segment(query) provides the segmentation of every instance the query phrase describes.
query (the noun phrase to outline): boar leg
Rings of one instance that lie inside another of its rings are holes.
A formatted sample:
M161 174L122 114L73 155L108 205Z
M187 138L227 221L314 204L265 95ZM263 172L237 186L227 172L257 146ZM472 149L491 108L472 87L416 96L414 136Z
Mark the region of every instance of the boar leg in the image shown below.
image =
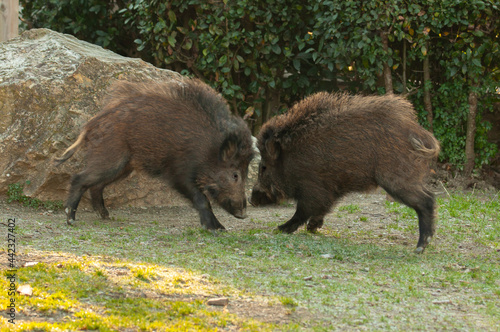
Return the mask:
M98 198L92 198L93 204L100 205L99 201L102 197L102 191L106 185L130 173L131 166L128 165L128 157L117 160L98 158L98 153L88 157L88 164L85 170L73 176L71 180L71 184L65 210L67 217L67 222L69 225L73 225L75 220L76 211L82 196L88 188L96 187L94 195L97 195ZM102 190L97 189L102 185ZM105 204L102 202L103 208Z
M296 231L299 227L307 222L311 215L307 210L307 206L300 200L297 204L297 208L295 213L292 218L282 225L278 226L278 230L285 233L292 233Z
M200 191L196 190L192 199L194 207L199 213L201 223L203 227L209 230L215 230L219 229L224 230L225 228L218 220L215 216L212 210L211 205L209 201L205 195Z
M104 202L103 195L103 191L106 185L96 185L98 186L94 186L89 189L91 197L91 200L92 206L94 210L95 211L99 213L102 219L109 219L109 212L106 208Z
M434 234L435 228L434 214L435 212L435 203L434 194L421 186L407 187L403 190L393 190L390 188L384 188L391 196L415 210L418 216L419 224L419 238L417 246L416 253L422 253Z
M317 229L323 227L324 217L323 215L321 216L317 216L311 217L307 224L307 231L313 233L317 231Z
M102 219L109 219L109 213L105 206L103 196L103 191L106 186L114 182L127 177L133 170L129 163L127 166L113 178L111 178L107 181L94 186L89 189L91 197L92 206L95 211L99 213Z
M277 227L279 231L287 233L294 233L301 225L305 224L309 221L307 228L308 231L313 232L322 226L324 217L329 211L336 201L338 199L330 195L325 195L320 197L316 196L314 198L310 198L306 200L302 199L297 202L297 208L293 217L289 221Z

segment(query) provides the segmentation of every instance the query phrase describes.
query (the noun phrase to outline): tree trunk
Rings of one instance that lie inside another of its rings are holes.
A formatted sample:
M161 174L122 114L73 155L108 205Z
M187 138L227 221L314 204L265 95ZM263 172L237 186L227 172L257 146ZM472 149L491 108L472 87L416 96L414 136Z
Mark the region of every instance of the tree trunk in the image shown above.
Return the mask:
M267 87L265 91L265 100L263 104L262 111L262 124L266 123L269 119L276 115L279 108L280 100L280 92L279 90L268 87Z
M0 42L16 37L18 34L19 17L18 13L19 9L19 0L0 0Z
M392 76L391 69L387 62L383 62L383 71L384 85L386 90L386 94L393 94L393 89ZM383 31L379 33L382 40L382 42L383 50L387 53L388 53L389 45L388 46L389 40L388 42L387 32Z
M430 71L429 56L427 52L423 61L423 76L424 80L423 84L424 90L424 107L427 113L427 120L429 124L429 130L433 133L433 111L432 106L430 89L432 84L430 75ZM429 49L429 44L427 41L427 49Z
M476 128L477 106L477 94L475 89L478 85L476 80L472 80L471 88L468 99L469 105L469 111L467 119L467 124L466 141L465 152L466 162L464 168L464 175L469 176L471 175L475 165L475 154L474 149Z

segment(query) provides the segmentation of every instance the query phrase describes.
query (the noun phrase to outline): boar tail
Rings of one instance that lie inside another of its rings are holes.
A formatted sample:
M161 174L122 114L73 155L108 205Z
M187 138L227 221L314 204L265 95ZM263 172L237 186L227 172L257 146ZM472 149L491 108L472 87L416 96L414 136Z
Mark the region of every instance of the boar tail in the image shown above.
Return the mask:
M440 150L440 146L438 142L433 135L427 134L424 139L420 138L414 136L410 137L410 142L414 150L413 152L420 158L429 159L434 159L438 157Z
M55 158L54 162L54 166L58 166L60 165L70 158L80 147L84 140L87 133L87 130L83 130L78 137L78 139L67 149L65 151L61 157Z

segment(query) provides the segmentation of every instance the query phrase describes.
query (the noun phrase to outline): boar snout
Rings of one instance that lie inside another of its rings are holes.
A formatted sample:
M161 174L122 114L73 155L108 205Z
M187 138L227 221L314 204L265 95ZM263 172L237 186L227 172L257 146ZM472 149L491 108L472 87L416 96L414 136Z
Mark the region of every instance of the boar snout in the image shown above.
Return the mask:
M257 206L275 204L276 200L271 199L270 195L268 195L267 191L263 190L259 185L255 185L252 191L251 197L249 201L252 206Z
M246 208L246 198L245 198L239 202L235 202L229 199L225 200L221 203L221 205L224 209L235 217L239 219L244 219L247 217Z

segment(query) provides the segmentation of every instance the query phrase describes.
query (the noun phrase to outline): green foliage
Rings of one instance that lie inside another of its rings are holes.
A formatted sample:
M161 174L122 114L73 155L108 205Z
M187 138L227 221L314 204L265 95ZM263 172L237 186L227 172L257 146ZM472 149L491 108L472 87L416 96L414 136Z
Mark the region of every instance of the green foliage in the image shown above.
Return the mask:
M22 8L21 14L24 19L23 28L47 28L76 36L76 37L104 47L109 48L121 54L133 54L133 49L129 48L133 40L133 30L125 25L122 18L117 12L118 9L123 7L129 1L125 0L108 1L104 0L37 0L33 1L29 0L20 0L20 4Z
M156 65L169 67L186 74L193 74L207 81L223 93L237 112L243 115L246 110L265 120L280 109L280 94L285 101L295 94L303 95L314 90L312 86L315 82L308 79L318 68L310 64L313 39L306 28L312 24L310 13L310 5L302 5L279 1L254 1L210 2L199 0L162 2L164 1L147 2L136 0L120 11L124 16L126 23L138 27L140 38L135 40L139 50L152 54ZM320 80L325 76L315 73L316 80ZM270 95L278 95L273 104ZM307 76L303 75L305 69L309 70Z
M23 194L24 185L19 183L13 183L8 186L7 195L7 202L9 203L16 202L20 203L24 206L33 208L37 209L42 208L49 210L59 210L63 208L63 204L62 201L42 201L36 198L32 198L27 196ZM31 184L27 180L26 184Z
M43 26L68 33L126 54L137 54L158 66L201 78L222 92L236 114L247 115L254 132L266 121L306 95L321 90L348 90L352 92L384 93L383 68L390 68L395 93L407 94L417 109L422 124L429 127L423 102L423 85L428 83L434 116L433 129L442 146L441 160L461 168L465 160L464 149L469 95L473 90L480 97L475 139L476 167L488 163L496 154L496 147L487 142L487 132L492 125L481 122L481 115L491 110L499 77L500 47L498 42L500 10L496 1L428 0L351 1L329 0L296 2L272 0L268 1L246 0L230 1L176 0L170 1L120 0L115 2L71 0L58 1L22 0L24 18L36 27ZM422 75L423 59L429 59L432 82L425 83Z

